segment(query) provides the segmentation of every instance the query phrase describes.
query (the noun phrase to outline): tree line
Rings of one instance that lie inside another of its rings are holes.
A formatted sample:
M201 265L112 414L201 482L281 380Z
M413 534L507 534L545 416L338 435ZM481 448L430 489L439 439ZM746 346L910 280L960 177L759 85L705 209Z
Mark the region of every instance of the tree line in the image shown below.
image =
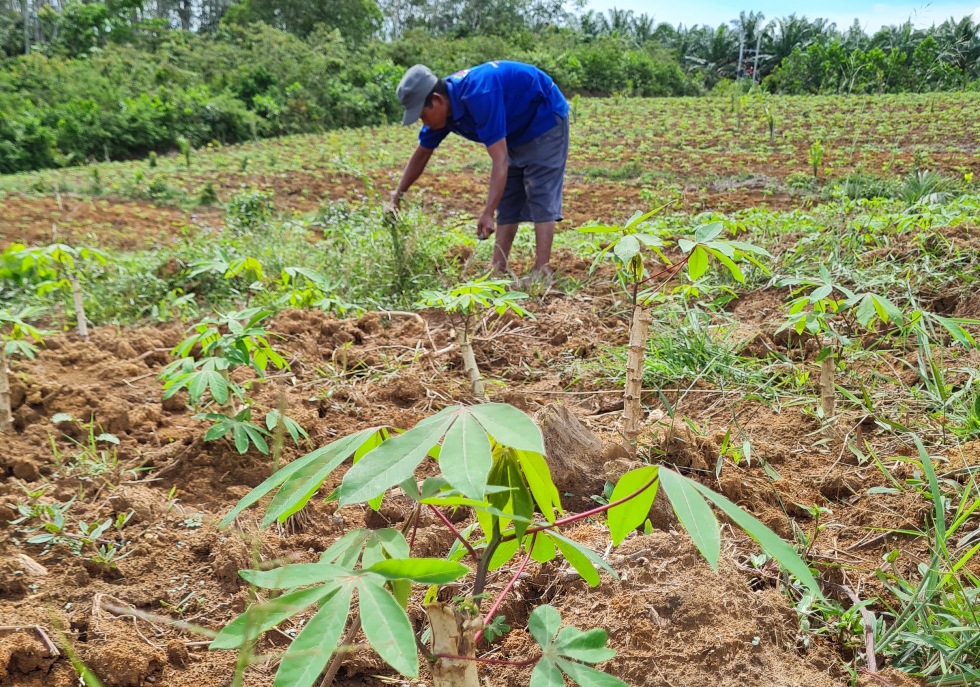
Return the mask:
M967 16L921 30L907 23L867 33L856 23L842 30L829 21L792 15L771 20L752 11L720 26L658 24L652 16L621 10L583 12L579 0L225 0L0 0L0 173L83 163L92 159L121 159L211 142L232 143L261 137L387 122L398 116L393 90L405 68L421 61L443 74L490 59L516 59L541 65L569 94L659 96L699 95L725 81L750 78L776 93L872 93L980 88L980 25Z

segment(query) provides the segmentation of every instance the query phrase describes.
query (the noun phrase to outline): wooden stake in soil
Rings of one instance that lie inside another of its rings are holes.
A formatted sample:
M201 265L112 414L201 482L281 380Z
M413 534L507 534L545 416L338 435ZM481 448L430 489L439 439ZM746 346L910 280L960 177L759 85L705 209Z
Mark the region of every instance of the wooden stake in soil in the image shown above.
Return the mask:
M821 406L823 414L823 421L829 432L832 431L831 421L834 414L835 406L835 381L836 361L833 353L828 353L821 362L820 378L819 382L821 398Z
M7 366L4 341L0 338L0 432L7 432L11 430L13 422L11 404L11 394Z
M464 369L471 383L472 393L482 400L486 400L485 389L479 369L476 362L471 340L467 327L457 328L457 338L464 365Z
M650 312L638 304L634 309L630 332L624 399L623 434L630 451L635 455L637 439L639 435L643 414L641 403L642 384L647 335L651 321Z
M87 326L87 322L84 309L82 297L82 292L78 281L73 271L66 269L68 278L72 292L74 307L78 330L83 340L88 341L89 336Z
M476 646L474 640L476 633L482 628L482 618L460 611L449 604L436 602L424 607L431 625L432 645L432 653L437 655L442 654L475 658ZM480 687L476 661L469 660L438 658L432 666L433 687Z

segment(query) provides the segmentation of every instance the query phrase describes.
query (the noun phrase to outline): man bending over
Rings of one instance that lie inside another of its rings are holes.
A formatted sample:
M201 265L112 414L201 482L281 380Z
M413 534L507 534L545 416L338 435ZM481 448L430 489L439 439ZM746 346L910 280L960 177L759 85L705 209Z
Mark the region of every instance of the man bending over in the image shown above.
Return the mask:
M402 196L422 174L435 148L452 132L484 145L493 163L486 203L477 223L477 237L482 240L496 233L492 263L496 272L505 273L511 248L520 222L534 222L536 244L535 273L546 274L552 272L549 263L556 222L561 220L562 194L569 139L568 102L549 76L534 66L510 61L493 61L440 79L425 65L415 65L406 72L397 89L397 96L405 110L402 125L410 125L421 118L423 125L419 133L419 144L406 166L397 188L392 194L389 208L397 210Z

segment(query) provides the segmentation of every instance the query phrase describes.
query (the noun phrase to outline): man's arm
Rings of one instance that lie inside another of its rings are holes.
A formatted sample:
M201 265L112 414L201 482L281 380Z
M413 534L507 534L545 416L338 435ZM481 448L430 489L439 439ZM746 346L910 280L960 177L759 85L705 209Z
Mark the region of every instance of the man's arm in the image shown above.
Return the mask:
M487 151L492 161L492 168L486 205L484 210L478 221L477 230L477 237L482 240L488 238L494 231L494 214L503 195L507 179L508 169L508 153L506 139L502 138L495 143L487 147Z
M390 201L385 210L392 211L399 207L401 197L414 183L421 175L425 169L429 160L433 154L433 150L418 146L409 160L404 170L400 181L395 191L392 192Z

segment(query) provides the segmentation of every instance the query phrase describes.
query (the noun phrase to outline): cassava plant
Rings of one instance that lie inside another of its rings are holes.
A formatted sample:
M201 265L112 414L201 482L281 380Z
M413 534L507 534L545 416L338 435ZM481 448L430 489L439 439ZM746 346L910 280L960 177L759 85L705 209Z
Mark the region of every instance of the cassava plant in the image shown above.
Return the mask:
M39 296L56 291L71 296L78 331L83 340L88 340L88 322L85 314L82 290L78 279L79 263L88 263L107 264L107 258L103 252L92 248L76 248L63 243L55 243L45 247L26 248L19 253L23 270L33 270L44 280L36 285Z
M456 285L448 291L424 291L416 307L440 308L455 319L457 339L464 365L464 370L471 383L472 392L480 399L485 399L485 388L480 371L477 365L472 344L473 331L479 318L492 311L499 315L510 312L520 317L534 317L517 303L528 297L526 293L508 291L509 280L492 280L485 276Z
M190 335L174 348L172 353L179 357L164 368L160 375L164 383L164 400L186 389L190 405L204 411L195 417L213 422L205 437L206 441L216 440L230 434L238 453L244 454L252 444L265 455L269 449L267 438L280 421L297 444L300 437L308 438L305 431L291 419L274 410L267 415L265 428L252 422L251 400L246 397L252 382L240 384L233 379L232 372L239 367L250 367L261 381L269 365L279 370L287 367L285 359L269 345L262 323L271 315L271 311L254 308L205 319L190 329Z
M744 275L737 263L747 261L765 270L757 256L771 257L765 250L743 242L720 238L724 230L722 222L715 222L697 227L693 239L681 238L676 243L683 256L675 265L664 252L669 243L659 235L650 232L649 219L664 208L662 207L644 214L637 213L623 225L597 225L581 227L580 231L593 234L615 235L596 257L593 263L593 270L605 256L611 254L616 264L619 282L629 295L632 307L624 398L623 435L631 450L635 450L642 420L641 396L647 337L651 320L650 304L685 267L692 283L705 276L711 259L716 259L724 265L736 281L744 282ZM659 269L652 273L648 268L655 256Z
M844 351L859 335L880 330L883 337L889 333L907 339L914 336L919 356L917 370L928 388L930 382L934 383L940 401L945 404L949 397L943 383L943 372L931 354L931 341L937 338L937 330L943 331L957 343L968 348L977 348L976 341L963 325L976 323L962 318L949 318L917 309L906 312L886 296L870 292L855 292L837 280L826 266L821 265L817 276L783 278L776 281L777 286L790 287L792 296L785 322L776 332L791 329L799 335L807 333L820 344L817 359L821 366L819 383L821 400L819 414L828 431L832 431L832 423L836 405L836 373Z
M282 657L273 687L310 687L325 673L320 685L330 684L354 635L362 628L368 642L386 663L407 678L419 676L419 652L429 666L435 687L479 687L479 663L502 660L477 656L490 626L499 635L506 623L496 615L504 599L531 560L544 564L561 556L591 587L600 584L600 569L616 580L618 575L599 554L560 533L562 528L584 520L605 517L615 546L646 521L659 487L664 491L680 521L710 565L716 570L720 554L720 526L709 504L713 504L753 538L805 588L820 598L817 582L792 547L730 501L694 481L661 466L649 465L625 474L614 487L608 503L587 512L565 515L547 463L542 433L526 414L506 404L488 403L448 407L404 432L388 427L368 428L330 443L284 467L246 495L219 524L228 527L246 509L274 491L261 525L280 523L306 506L333 472L351 458L353 463L329 497L343 507L365 504L376 510L393 488L416 504L401 529L351 530L311 562L240 572L246 581L277 596L250 606L216 635L211 649L249 649L263 633L292 618L292 627L302 627ZM562 627L559 612L548 605L531 612L528 627L540 651L513 665L534 666L530 683L536 687L563 687L566 677L581 685L621 686L625 683L586 664L608 660L616 653L606 647L606 630ZM422 509L430 511L456 538L444 559L412 557L416 529ZM423 603L430 622L432 644L426 647L405 612L414 585L428 586ZM488 579L506 566L510 580L483 611ZM471 508L476 516L468 527L457 529L443 509ZM440 587L451 583L456 603L439 603ZM420 482L415 478L421 466L428 476ZM356 591L357 611L351 612Z
M824 155L824 150L821 140L818 138L813 141L808 150L808 161L811 167L814 179L818 177L821 164L822 166Z
M342 317L349 313L360 314L364 311L363 307L348 302L337 294L341 283L333 281L316 270L295 266L283 268L280 279L282 287L288 289L278 301L279 305L300 308L316 308L326 312L333 312Z
M15 356L33 358L36 353L36 348L28 339L38 343L42 342L43 332L26 322L39 313L40 309L29 306L16 313L0 308L0 433L10 431L13 425L11 394L8 369L8 360Z

